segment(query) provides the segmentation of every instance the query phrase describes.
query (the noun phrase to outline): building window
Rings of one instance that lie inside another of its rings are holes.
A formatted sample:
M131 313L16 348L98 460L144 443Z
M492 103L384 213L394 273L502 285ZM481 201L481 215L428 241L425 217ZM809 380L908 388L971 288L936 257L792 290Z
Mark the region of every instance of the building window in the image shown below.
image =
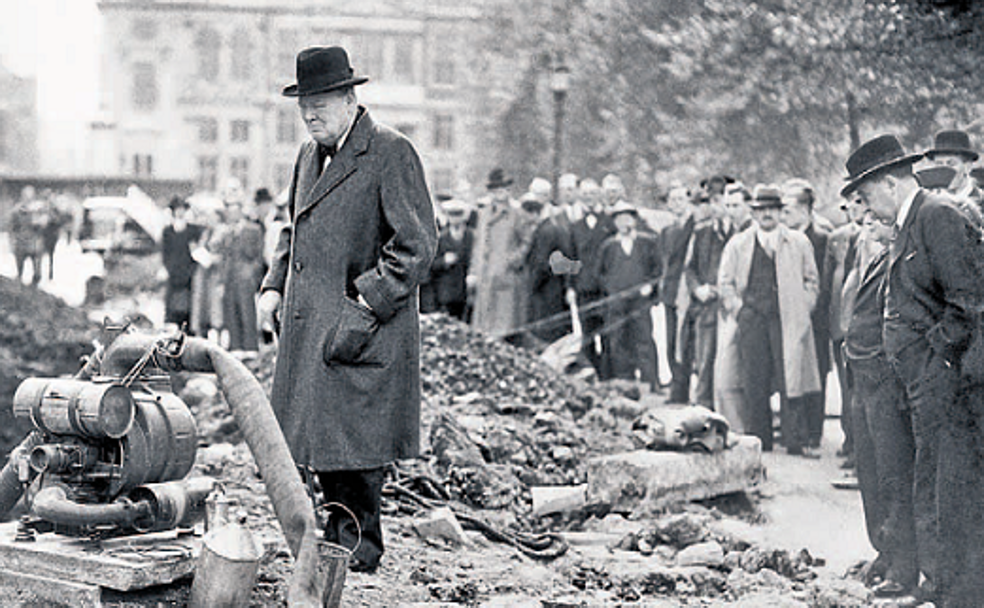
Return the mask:
M198 73L199 77L207 81L213 82L218 79L221 44L220 34L216 30L206 27L199 31L196 37L195 45L198 56Z
M395 128L401 133L409 139L413 140L417 130L416 125L410 124L400 124Z
M154 64L145 62L134 63L133 70L133 83L132 96L133 106L138 109L145 110L151 110L155 108L158 100L158 94L156 74L156 68Z
M250 122L246 120L232 120L230 126L230 142L249 142Z
M378 34L362 34L353 36L351 40L352 50L350 59L357 74L369 76L375 79L383 78L384 50L383 41Z
M202 156L198 158L198 168L197 187L202 190L209 191L215 191L217 187L218 173L218 158L215 156Z
M218 120L210 117L203 117L198 120L199 142L212 143L218 141Z
M454 125L453 116L449 115L436 115L434 123L433 142L433 148L440 150L453 150L454 144Z
M453 85L455 82L455 65L453 56L446 55L442 55L437 58L434 67L434 84L443 85Z
M277 143L294 143L297 139L297 113L295 109L291 108L279 108L277 115Z
M253 64L251 54L251 44L248 32L244 29L238 29L234 34L232 39L231 48L232 55L231 60L231 75L234 80L242 81L246 81L250 79L252 75Z
M276 69L278 74L286 77L295 74L295 50L298 46L298 32L294 29L283 29L278 31L277 36L278 40L277 49L277 62Z
M153 174L153 159L152 155L133 154L133 175L138 177L142 176L151 177Z
M134 20L132 24L132 34L135 39L141 41L150 41L157 37L157 22L151 19L140 18Z
M394 82L402 84L417 84L416 71L417 66L416 55L417 46L415 37L402 35L394 37L393 44L394 51L392 65L392 71L391 75Z
M249 189L249 157L232 157L230 160L230 177L237 178L245 191Z

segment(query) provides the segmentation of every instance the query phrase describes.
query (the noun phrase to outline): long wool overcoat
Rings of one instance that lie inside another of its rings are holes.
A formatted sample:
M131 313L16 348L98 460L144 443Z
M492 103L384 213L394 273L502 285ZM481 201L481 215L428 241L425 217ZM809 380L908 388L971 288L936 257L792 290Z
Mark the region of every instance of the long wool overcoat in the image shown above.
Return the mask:
M811 313L816 304L819 288L819 279L811 243L802 233L778 226L779 234L776 256L776 266L782 339L783 370L787 396L794 398L819 391L821 387L811 322ZM715 370L715 384L723 388L741 388L737 349L738 332L736 320L747 285L756 238L757 230L753 225L730 239L724 248L719 269L718 283L723 307L718 337L718 358Z
M315 141L303 143L295 166L288 204L291 222L284 228L261 290L275 289L283 294L280 341L271 402L296 462L321 471L367 469L419 454L420 395L418 285L431 263L437 246L437 232L432 203L419 157L411 143L396 131L375 123L361 106L355 124L341 148L321 174ZM359 294L369 303L371 310L357 301Z

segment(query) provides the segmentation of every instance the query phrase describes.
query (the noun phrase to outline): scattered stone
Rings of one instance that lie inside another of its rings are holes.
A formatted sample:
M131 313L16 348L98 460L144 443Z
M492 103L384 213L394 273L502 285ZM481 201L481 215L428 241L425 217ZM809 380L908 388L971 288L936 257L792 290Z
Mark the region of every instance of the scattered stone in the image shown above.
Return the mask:
M789 597L784 595L778 591L768 591L757 593L743 597L732 605L736 608L810 608L809 604Z
M441 541L449 543L454 546L468 545L468 540L457 518L451 509L446 507L442 507L431 511L424 517L413 521L414 528L421 537L428 541Z
M725 558L724 551L720 544L714 541L693 544L680 551L676 556L676 561L677 565L682 567L691 566L704 566L714 568L722 567Z
M481 450L475 441L471 439L466 429L449 415L442 414L431 430L430 437L430 445L439 465L444 466L481 466L485 464Z
M692 513L681 513L662 518L656 521L654 531L660 542L682 549L705 540L709 534L706 519Z
M575 486L543 486L530 488L532 499L532 511L534 515L545 515L555 513L564 513L579 510L586 504L586 484Z
M827 576L813 586L814 592L814 599L810 604L816 608L859 608L871 605L872 593L864 584L859 581L845 579L831 576Z
M531 597L525 596L508 595L491 599L480 604L480 608L540 608L544 605L539 599Z

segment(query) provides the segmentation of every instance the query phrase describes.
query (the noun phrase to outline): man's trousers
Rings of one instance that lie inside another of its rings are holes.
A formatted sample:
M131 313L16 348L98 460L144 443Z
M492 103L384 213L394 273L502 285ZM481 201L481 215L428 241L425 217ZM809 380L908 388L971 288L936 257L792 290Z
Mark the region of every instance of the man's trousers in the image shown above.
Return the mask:
M915 449L910 413L906 406L904 388L884 356L867 359L847 359L854 402L850 408L853 419L850 424L854 430L854 450L858 480L862 498L867 532L871 543L888 565L886 577L912 590L919 582L919 574L913 513L913 468Z

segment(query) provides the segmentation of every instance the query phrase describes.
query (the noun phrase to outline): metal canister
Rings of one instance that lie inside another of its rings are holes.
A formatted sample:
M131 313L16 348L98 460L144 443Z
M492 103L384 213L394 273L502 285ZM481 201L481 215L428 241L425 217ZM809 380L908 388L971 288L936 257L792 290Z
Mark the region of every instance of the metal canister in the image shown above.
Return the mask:
M205 502L206 506L205 529L206 533L220 528L231 521L231 513L233 502L231 498L226 494L221 484L217 484L217 489L209 495Z
M245 515L238 515L235 521L229 522L206 534L194 577L189 604L189 608L240 608L248 605L263 552L250 532L245 526Z

